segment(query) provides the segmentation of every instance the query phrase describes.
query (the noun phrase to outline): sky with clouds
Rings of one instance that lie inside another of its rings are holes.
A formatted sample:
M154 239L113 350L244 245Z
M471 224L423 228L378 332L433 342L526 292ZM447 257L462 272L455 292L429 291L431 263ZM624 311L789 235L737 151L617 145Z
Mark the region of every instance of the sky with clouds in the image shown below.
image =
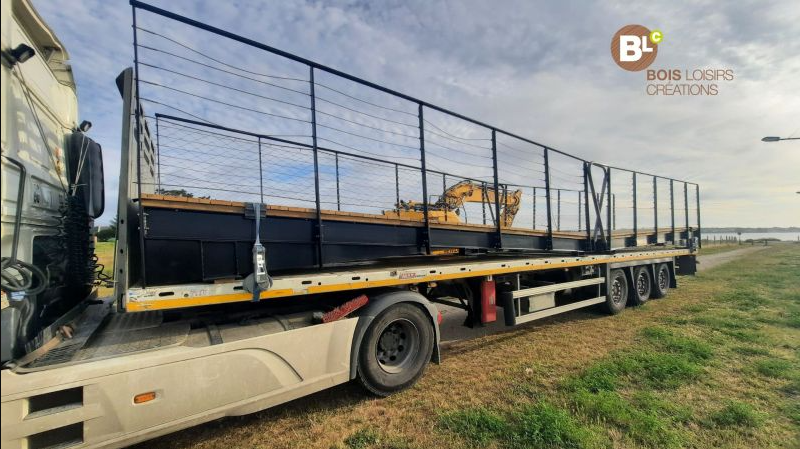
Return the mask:
M763 144L760 137L772 135L800 137L800 5L797 1L685 2L589 2L386 1L274 2L240 1L172 2L153 0L153 4L325 64L590 160L692 181L701 184L703 226L800 226L800 140ZM125 1L71 0L68 9L63 1L34 0L34 5L69 50L78 87L80 116L95 123L90 135L103 145L106 163L107 211L100 222L107 222L114 214L118 181L121 103L113 80L133 60L130 6ZM625 72L613 62L608 47L615 32L626 24L638 24L664 32L653 69L733 69L734 81L720 81L718 96L647 96L644 72ZM281 73L297 75L296 67L269 64L243 46L232 45L207 51ZM172 27L144 14L142 24L200 49L209 44L193 31Z

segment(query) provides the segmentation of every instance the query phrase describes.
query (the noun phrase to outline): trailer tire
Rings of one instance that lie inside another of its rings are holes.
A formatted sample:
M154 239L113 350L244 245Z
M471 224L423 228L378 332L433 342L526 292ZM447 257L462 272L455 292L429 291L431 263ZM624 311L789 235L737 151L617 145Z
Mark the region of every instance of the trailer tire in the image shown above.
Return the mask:
M652 298L662 298L666 296L671 282L669 264L663 263L656 265L654 271L655 275L653 280L652 293Z
M407 303L400 303L388 308L376 317L367 329L362 341L358 356L357 376L362 386L372 394L384 397L413 385L422 375L433 353L435 338L434 329L429 317L417 306Z
M649 266L638 266L633 269L633 277L632 281L633 291L632 293L633 305L638 306L645 304L650 298L652 290L652 278Z
M627 279L623 270L619 269L615 269L610 272L609 279L609 291L606 297L605 310L610 314L614 315L620 313L626 306L629 291Z

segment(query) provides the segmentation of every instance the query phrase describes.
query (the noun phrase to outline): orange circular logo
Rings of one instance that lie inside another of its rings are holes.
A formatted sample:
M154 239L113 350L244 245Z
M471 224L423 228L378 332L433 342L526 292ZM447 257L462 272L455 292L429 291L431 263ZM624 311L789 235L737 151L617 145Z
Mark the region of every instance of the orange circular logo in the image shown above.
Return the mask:
M653 63L656 57L658 49L658 42L662 40L661 32L657 30L652 32L646 27L639 25L626 25L619 30L614 36L611 42L611 51L612 57L617 64L622 68L629 71L640 71L645 69Z

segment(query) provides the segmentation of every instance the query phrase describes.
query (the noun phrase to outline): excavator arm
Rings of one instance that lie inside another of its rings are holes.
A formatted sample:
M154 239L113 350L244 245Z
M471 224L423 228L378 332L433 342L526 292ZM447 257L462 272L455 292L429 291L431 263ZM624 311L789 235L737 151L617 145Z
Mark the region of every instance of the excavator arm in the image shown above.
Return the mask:
M429 217L439 222L459 222L458 211L466 203L481 203L494 204L499 201L501 208L500 214L502 227L511 227L519 209L522 195L522 190L509 191L501 188L499 196L494 187L468 180L464 180L450 187L441 195L437 201L429 205ZM414 201L401 202L394 211L384 211L385 215L396 215L402 218L422 218L422 204Z

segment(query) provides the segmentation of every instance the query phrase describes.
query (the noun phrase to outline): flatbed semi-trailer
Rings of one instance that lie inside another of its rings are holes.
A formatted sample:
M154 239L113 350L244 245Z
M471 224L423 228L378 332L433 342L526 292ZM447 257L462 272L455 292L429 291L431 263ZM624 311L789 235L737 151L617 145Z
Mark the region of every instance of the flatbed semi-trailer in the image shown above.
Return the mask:
M135 64L116 79L123 99L121 159L113 295L100 299L91 284L100 280L89 229L103 209L102 152L87 135L92 124L77 124L76 99L65 50L27 0L3 2L3 98L12 98L3 117L3 367L0 377L3 448L121 447L222 417L254 412L352 380L381 397L413 385L430 361L441 362L438 302L463 308L466 326L477 327L499 320L511 327L589 306L612 315L666 295L682 275L694 274L700 227L699 187L693 183L587 161L410 96L191 19L133 0ZM288 75L263 74L261 65L242 67L229 58L232 44L240 51L255 51ZM302 107L294 100L235 83L243 80L310 100L302 116L277 108ZM204 44L202 53L169 32L184 27ZM41 143L18 132L17 118L41 130ZM191 95L196 104L170 95ZM207 71L202 74L186 74L191 67ZM216 88L232 97L212 96Z

